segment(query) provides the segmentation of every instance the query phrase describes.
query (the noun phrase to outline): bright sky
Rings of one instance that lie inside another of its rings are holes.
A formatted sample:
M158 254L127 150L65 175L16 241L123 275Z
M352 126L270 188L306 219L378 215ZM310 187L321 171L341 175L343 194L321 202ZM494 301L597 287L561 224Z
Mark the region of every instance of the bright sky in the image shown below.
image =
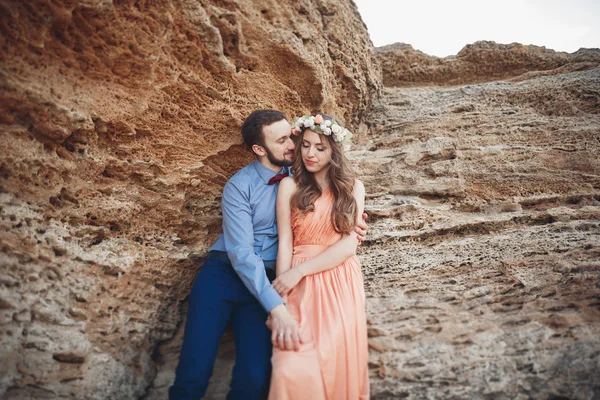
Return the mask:
M514 42L542 46L559 51L573 52L582 47L593 48L600 48L600 0L505 0L501 1L475 0L354 0L363 19L368 28L373 44L377 47L398 42L410 44L415 48L431 55L442 57L456 54L466 45L481 40L488 40L506 44Z

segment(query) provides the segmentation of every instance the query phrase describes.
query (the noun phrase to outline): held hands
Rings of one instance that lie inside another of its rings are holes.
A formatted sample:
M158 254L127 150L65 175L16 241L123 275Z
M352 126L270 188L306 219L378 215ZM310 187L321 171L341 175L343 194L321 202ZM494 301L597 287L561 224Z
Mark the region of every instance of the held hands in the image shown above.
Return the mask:
M282 350L299 350L301 341L297 322L294 319L287 310L284 304L280 304L272 309L267 320L266 324L272 331L272 338L271 338L273 346Z
M293 288L297 285L304 276L303 275L300 268L296 267L288 270L282 274L277 277L273 282L273 286L276 291L282 296L286 296L292 288Z

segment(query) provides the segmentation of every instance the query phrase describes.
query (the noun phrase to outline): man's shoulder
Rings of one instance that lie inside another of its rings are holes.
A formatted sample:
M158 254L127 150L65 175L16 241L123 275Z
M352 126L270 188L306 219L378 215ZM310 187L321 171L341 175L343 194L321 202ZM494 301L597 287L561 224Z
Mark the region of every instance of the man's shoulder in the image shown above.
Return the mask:
M258 177L255 169L252 163L247 165L238 171L228 180L226 185L232 185L239 188L249 187Z
M253 165L253 163L247 165L235 173L229 180L230 181L235 181L233 182L242 181L247 181L247 179L256 176L256 171Z

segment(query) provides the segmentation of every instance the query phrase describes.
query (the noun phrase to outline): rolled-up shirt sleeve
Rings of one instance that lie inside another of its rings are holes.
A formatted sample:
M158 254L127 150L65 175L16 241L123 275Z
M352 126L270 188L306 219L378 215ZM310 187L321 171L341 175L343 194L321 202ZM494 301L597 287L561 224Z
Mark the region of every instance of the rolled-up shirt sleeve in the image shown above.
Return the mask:
M229 181L224 188L222 203L223 225L223 235L228 256L234 269L250 292L255 296L268 313L276 306L283 303L282 298L273 287L266 275L264 263L260 256L254 252L254 234L251 207L248 194L236 186L233 182Z

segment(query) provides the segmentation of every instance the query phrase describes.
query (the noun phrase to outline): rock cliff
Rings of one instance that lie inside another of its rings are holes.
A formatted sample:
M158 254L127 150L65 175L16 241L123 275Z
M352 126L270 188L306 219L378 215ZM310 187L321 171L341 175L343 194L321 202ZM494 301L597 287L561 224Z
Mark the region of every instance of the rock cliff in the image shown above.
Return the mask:
M486 41L480 41L464 47L457 55L443 58L428 55L407 44L401 43L380 47L376 49L381 65L384 85L388 87L401 87L439 85L452 85L487 82L489 81L513 78L518 80L527 79L535 76L559 74L592 69L600 65L600 49L581 49L573 53L558 52L544 47L530 45L526 46L518 43L502 44Z
M204 256L220 230L219 201L224 181L252 158L240 148L239 126L252 109L275 108L292 115L322 109L339 115L356 131L380 86L380 71L367 31L351 1L142 0L0 1L0 249L0 398L138 398L145 395L163 361L158 345L172 338L181 322L181 308Z
M355 146L348 154L367 189L366 211L371 215L369 239L361 248L369 316L370 367L373 399L466 398L512 399L543 398L597 398L600 394L598 379L600 323L600 70L597 50L560 53L538 47L479 42L464 48L455 58L435 59L402 44L375 51L352 1L133 0L0 0L0 396L8 398L164 399L172 380L182 337L187 294L208 249L220 231L219 201L224 182L252 158L240 148L239 126L249 111L274 107L293 115L322 109L340 115L355 133ZM208 399L224 398L235 352L230 332L222 340ZM429 86L381 90L380 61L387 86Z
M387 88L369 120L370 134L350 156L368 190L366 208L371 217L370 240L362 246L361 259L364 265L368 310L372 399L588 399L600 397L600 263L600 67L589 71L535 78L521 82L496 82L447 88Z

